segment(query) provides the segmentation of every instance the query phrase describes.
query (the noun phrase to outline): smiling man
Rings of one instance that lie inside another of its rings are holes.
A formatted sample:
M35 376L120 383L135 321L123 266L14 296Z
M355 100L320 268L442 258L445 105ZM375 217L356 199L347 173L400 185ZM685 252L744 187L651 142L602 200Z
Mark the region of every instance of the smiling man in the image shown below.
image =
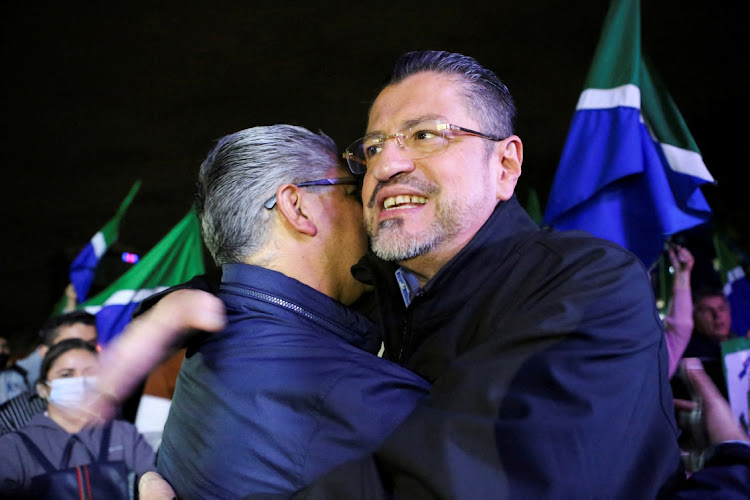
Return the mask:
M378 483L382 498L654 498L668 481L679 474L679 459L663 332L645 269L635 256L618 246L582 232L541 231L522 209L514 194L523 158L523 143L513 130L515 108L509 91L496 75L464 55L430 51L405 54L396 64L394 73L371 107L366 135L348 147L345 156L353 173L363 175L364 216L374 254L359 264L355 274L376 286L387 356L432 382L432 390L370 460L348 464L301 493L300 497L357 497Z

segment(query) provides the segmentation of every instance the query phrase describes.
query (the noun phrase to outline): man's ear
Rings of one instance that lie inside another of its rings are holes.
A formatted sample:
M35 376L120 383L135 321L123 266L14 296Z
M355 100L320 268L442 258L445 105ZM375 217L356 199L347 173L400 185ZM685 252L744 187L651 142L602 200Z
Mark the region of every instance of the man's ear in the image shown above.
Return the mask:
M317 233L317 227L312 218L309 204L311 201L310 197L305 197L303 191L298 187L292 184L283 184L277 190L276 196L277 204L277 208L281 215L294 230L303 234L314 237Z
M508 200L513 194L519 178L522 172L523 150L522 140L517 135L513 135L502 141L499 151L501 167L498 177L497 175L496 195L499 200Z

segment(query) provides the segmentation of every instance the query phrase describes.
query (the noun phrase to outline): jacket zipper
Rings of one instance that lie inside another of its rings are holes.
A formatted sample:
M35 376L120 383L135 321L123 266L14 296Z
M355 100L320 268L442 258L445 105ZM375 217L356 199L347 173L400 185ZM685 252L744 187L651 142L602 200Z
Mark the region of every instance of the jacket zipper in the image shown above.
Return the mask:
M335 333L348 341L351 333L347 330L319 315L294 303L285 300L269 294L231 285L220 285L220 291L227 291L236 293L250 297L279 306L300 315L325 328L334 331Z
M415 293L415 294L406 310L404 317L401 324L401 337L402 341L398 357L398 363L403 366L405 359L405 354L411 354L410 349L409 349L412 339L412 330L410 326L414 308L415 301L419 300L423 294L422 288Z

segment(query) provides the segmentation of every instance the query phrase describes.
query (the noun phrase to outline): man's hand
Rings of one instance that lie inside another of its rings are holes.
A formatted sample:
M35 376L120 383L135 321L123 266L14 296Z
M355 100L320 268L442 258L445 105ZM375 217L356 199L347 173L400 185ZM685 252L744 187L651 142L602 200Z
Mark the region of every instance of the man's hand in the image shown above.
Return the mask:
M176 499L176 494L168 482L155 472L148 472L141 477L138 486L138 492L140 500L172 500Z
M224 327L226 320L224 306L220 299L209 293L200 290L182 289L168 294L147 312L136 318L101 352L101 367L98 378L98 390L89 395L83 407L88 416L90 424L110 419L114 416L117 407L148 374L152 370L163 360L177 350L176 343L186 332L201 331L219 331Z
M690 251L685 247L674 245L669 245L668 250L669 259L674 272L674 283L673 288L678 289L690 289L690 277L692 269L694 265L694 258Z
M693 402L686 402L679 400L675 400L675 407L684 410L692 408L696 405L702 405L703 420L710 444L717 444L722 442L736 440L750 443L750 438L736 420L727 401L704 370L701 361L697 358L686 358L681 361L680 369L682 377L690 387L693 398Z

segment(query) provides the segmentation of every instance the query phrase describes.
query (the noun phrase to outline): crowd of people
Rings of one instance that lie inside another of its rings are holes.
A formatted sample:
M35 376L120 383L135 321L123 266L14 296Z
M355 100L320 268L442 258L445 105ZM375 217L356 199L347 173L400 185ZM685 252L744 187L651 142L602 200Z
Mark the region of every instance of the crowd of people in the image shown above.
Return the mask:
M65 466L79 466L99 453L103 428L124 439L118 459L140 477L140 498L417 498L747 498L750 493L750 437L734 420L718 380L711 378L709 355L692 349L700 334L718 343L728 335L724 309L716 297L692 292L693 255L684 246L667 249L674 272L672 305L665 319L660 319L646 269L634 255L617 245L582 232L541 230L519 205L515 192L523 161L523 143L514 130L516 110L512 96L496 74L470 57L439 50L405 53L370 108L366 135L345 148L343 164L335 144L325 134L290 125L255 126L220 139L200 167L195 204L204 242L222 273L219 283L204 275L145 300L127 330L102 351L100 364L86 340L50 343L36 389L47 408L0 438L1 465L35 463L23 437L39 441L38 428L56 428L55 450L40 448L54 464L74 439L90 453L71 454ZM119 407L158 365L171 357L180 365L176 386L155 428L164 430L152 448L137 429L122 421ZM81 364L67 368L69 397L61 407L54 376L61 346L74 343ZM30 487L38 468L0 467L0 489L17 491ZM680 379L689 395L673 399L673 381ZM97 372L95 388L86 391L86 380ZM684 458L700 451L700 463ZM680 450L690 434L693 448Z

